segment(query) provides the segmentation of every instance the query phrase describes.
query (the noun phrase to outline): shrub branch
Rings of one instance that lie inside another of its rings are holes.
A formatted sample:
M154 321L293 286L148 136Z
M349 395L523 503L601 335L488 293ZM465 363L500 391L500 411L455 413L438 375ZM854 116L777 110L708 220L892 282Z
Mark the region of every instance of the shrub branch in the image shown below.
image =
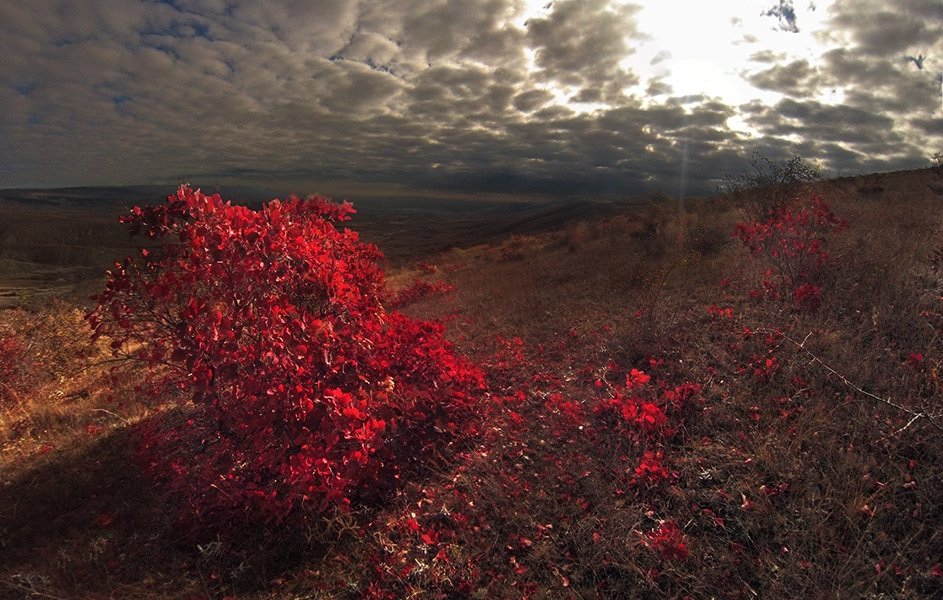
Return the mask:
M803 351L811 357L811 363L817 363L828 372L836 377L844 384L860 394L884 404L911 417L908 423L887 437L899 434L908 428L919 419L925 419L936 429L943 431L943 427L937 420L941 415L933 415L925 411L915 411L890 399L879 396L864 389L847 378L828 364L806 347L806 343L811 336L811 331L800 343L787 335L781 334L784 339ZM762 330L767 333L773 333L772 330Z

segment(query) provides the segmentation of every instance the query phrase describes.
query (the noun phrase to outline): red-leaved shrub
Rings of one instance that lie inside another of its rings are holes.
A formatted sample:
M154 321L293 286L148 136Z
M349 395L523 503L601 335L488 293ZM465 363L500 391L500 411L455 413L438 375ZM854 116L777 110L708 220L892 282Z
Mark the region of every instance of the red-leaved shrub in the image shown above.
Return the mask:
M683 534L681 530L674 521L664 520L659 525L658 529L654 530L646 535L643 541L645 545L660 553L665 560L683 560L689 557L689 551L685 543Z
M89 318L96 336L108 336L115 353L145 363L155 384L146 388L161 401L160 390L180 390L196 409L191 413L142 428L144 459L171 491L187 499L189 509L213 525L226 524L238 515L278 522L370 497L399 479L421 456L469 428L483 379L481 371L455 354L440 325L386 312L381 303L384 276L378 264L382 254L374 246L360 242L355 231L334 227L355 212L349 203L333 204L320 197L269 202L256 211L183 186L162 205L134 209L121 221L163 242L117 265Z
M765 295L779 299L791 297L799 308L814 310L819 306L821 288L816 284L821 267L827 263L830 257L825 247L828 234L846 227L847 223L837 217L816 194L808 205L796 208L788 205L770 212L765 220L737 224L734 234L749 250L752 255L765 261L769 266L763 282L764 292L755 291L750 295L757 296Z

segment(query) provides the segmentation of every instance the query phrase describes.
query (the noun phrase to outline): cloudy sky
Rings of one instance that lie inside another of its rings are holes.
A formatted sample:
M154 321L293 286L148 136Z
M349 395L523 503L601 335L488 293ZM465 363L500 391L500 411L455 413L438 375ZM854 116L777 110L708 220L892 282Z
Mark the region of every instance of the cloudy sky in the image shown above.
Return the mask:
M754 150L777 160L798 154L836 175L928 166L930 154L943 150L943 0L266 0L1 0L0 13L0 187L194 182L272 186L301 193L362 194L424 192L435 194L488 192L626 195L654 189L674 194L710 191L723 175L741 173Z

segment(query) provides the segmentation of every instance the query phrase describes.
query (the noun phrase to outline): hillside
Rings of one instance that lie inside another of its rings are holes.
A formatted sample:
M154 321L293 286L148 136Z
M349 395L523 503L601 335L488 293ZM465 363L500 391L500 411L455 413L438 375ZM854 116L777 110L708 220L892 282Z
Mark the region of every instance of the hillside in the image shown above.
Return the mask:
M66 302L0 311L0 478L0 597L107 598L931 598L943 595L943 397L940 376L943 359L943 175L929 169L816 182L791 214L770 225L775 240L811 242L795 255L782 245L751 255L743 241L756 240L763 228L732 235L745 218L732 199L718 197L672 202L473 205L447 211L419 204L403 214L365 204L350 225L390 254L388 303L417 318L442 320L458 350L482 368L488 379L474 431L432 454L382 501L318 514L289 529L250 520L234 533L205 527L212 517L186 520L158 482L142 473L138 450L142 428L185 422L194 406L169 392L164 402L145 401L149 383L140 365L113 372L105 343L92 344L81 310ZM3 221L0 271L19 299L46 285L69 297L101 264L133 247L118 227L105 227L106 213L17 204L18 221ZM828 207L804 208L816 194Z
M69 188L50 190L0 190L0 307L21 306L57 297L73 301L84 301L101 286L105 272L116 260L134 252L137 242L115 223L131 206L160 203L172 189L158 186L103 188ZM401 198L357 198L355 204L359 212L354 226L364 239L381 246L390 266L395 267L422 259L456 246L462 247L497 240L513 234L551 231L577 220L596 220L613 216L654 201L645 197L617 201L599 200L527 200L453 201L405 197ZM249 188L226 188L227 198L257 204L274 196L262 190Z

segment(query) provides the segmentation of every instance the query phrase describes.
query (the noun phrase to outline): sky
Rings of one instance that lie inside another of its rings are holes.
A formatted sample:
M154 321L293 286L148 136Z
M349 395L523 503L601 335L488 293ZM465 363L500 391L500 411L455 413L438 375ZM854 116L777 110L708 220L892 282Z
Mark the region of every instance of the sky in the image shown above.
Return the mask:
M1 0L0 17L0 188L151 184L251 185L305 194L466 196L504 194L628 196L654 190L676 195L710 193L725 177L744 173L754 152L778 161L798 155L834 176L930 166L930 155L943 150L943 0L265 0Z

